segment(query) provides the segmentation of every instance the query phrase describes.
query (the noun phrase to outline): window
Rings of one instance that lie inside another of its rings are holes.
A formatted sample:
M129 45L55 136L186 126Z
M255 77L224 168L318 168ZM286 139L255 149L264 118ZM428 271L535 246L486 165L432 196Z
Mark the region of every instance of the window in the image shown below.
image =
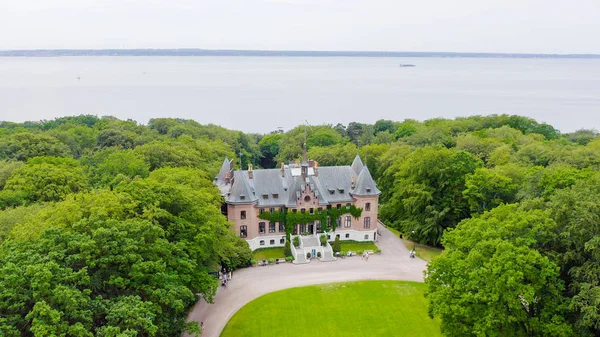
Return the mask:
M344 189L338 189L340 194L343 194L344 193Z
M371 188L369 187L367 187L366 190L367 193L370 193L371 192Z
M345 219L345 223L344 227L349 228L347 227L351 227L351 216L346 216Z
M273 222L269 222L269 233L275 233L276 229L275 223Z
M273 194L273 198L276 199L280 196L277 194Z
M275 208L270 208L270 213L273 214L275 210Z
M350 234L348 233L347 234L346 232L345 237L347 240L350 236Z
M264 208L260 208L260 209L259 213L262 214L266 211L265 210Z
M263 194L263 199L267 200L268 198L268 194Z
M318 213L320 214L323 210L323 208L321 207L318 208Z
M240 227L240 237L242 238L246 238L247 236L247 226L243 225L241 226Z
M259 234L265 234L265 222L259 222Z
M245 195L240 195L240 200L245 200Z
M309 202L311 201L310 195L309 197L308 195L304 197L304 201L308 203Z
M331 210L332 206L331 205L327 205L327 210Z
M365 211L370 211L371 207L371 204L370 203L366 203L365 206Z
M365 229L369 229L370 227L370 217L365 217L364 220L364 227Z
M321 225L321 222L317 220L318 221L315 221L316 226L316 230L319 234L322 230Z
M285 237L282 237L280 240L280 244L284 244L285 242Z
M246 219L246 211L241 211L240 218L242 219Z
M339 211L341 208L341 204L337 204L336 207Z
M293 213L297 213L297 209L293 209L292 211Z
M314 213L314 208L310 208L310 209L309 211L312 216Z
M342 220L341 217L338 217L336 220L336 227L339 228L341 227Z
M279 232L285 232L285 226L284 224L280 222L279 225Z
M331 240L331 236L329 235L327 235L327 239L330 240Z
M302 214L304 214L306 210L307 209L302 208L301 211Z
M259 244L262 246L266 245L265 244L265 241L264 240L260 240Z
M349 203L346 204L346 208L348 211L351 207L351 204Z
M331 227L331 217L328 216L327 219L327 227Z
M270 240L270 245L274 245L275 244L275 240L273 239Z
M370 239L369 238L369 235L365 235L364 238L366 240Z
M338 238L340 238L340 234L336 234L336 238L340 239Z
M306 231L306 226L308 225L304 224L300 224L300 233L305 233Z

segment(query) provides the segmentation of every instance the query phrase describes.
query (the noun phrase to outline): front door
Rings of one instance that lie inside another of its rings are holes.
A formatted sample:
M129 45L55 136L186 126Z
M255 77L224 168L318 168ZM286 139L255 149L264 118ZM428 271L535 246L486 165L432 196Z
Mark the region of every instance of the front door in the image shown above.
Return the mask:
M312 224L309 224L308 228L309 228L308 230L310 234L314 234L314 224L310 223Z
M316 257L316 249L312 249L312 255L310 256L315 257Z

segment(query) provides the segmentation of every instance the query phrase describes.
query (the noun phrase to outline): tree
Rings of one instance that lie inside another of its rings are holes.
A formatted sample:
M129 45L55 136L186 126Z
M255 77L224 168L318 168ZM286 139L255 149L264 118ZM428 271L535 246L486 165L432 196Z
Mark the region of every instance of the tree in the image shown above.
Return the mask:
M381 209L381 216L405 233L414 233L413 237L419 242L439 245L445 229L454 227L460 221L469 216L469 205L463 194L466 176L482 166L481 161L467 152L448 149L439 146L418 149L410 154L397 168L392 195L389 200Z
M24 132L8 136L9 137L0 138L0 159L10 159L14 160L25 161L30 158L38 156L49 156L66 157L69 155L70 151L68 147L57 139L51 136L44 134L36 134L29 132Z
M339 236L340 235L336 235L334 242L331 246L334 253L339 253L341 250L341 242Z
M465 220L454 230L449 231L444 238L445 251L429 264L426 274L426 282L429 286L427 297L430 303L429 312L432 317L441 317L443 333L448 336L570 336L574 333L565 318L568 311L567 304L561 293L565 287L559 277L558 266L538 251L550 238L557 225L545 211L521 211L516 204L499 207L478 218Z
M320 166L350 165L355 157L357 153L357 149L355 145L351 143L348 143L344 145L338 144L326 147L312 147L308 152L308 157L318 162Z
M274 133L263 137L258 143L262 156L261 162L261 166L265 168L272 168L276 166L275 158L279 154L280 144L281 141L284 137L284 135L278 133Z
M82 166L76 161L70 158L48 157L37 157L31 159L21 168L14 171L10 179L6 182L5 189L0 194L15 192L21 193L27 202L46 201L56 201L64 199L69 194L85 190L88 186L88 179Z
M482 213L498 206L503 203L511 203L515 201L517 192L520 184L514 182L511 178L504 176L498 172L484 168L478 168L474 173L466 176L465 187L467 188L462 192L469 204L472 213Z

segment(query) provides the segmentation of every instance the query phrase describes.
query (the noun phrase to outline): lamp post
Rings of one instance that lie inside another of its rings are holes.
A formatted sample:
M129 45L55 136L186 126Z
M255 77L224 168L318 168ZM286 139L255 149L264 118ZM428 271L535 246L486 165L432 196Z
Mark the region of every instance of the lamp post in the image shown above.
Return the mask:
M416 254L416 242L414 241L415 239L414 237L415 231L413 230L411 231L412 235L411 239L413 240L413 250Z

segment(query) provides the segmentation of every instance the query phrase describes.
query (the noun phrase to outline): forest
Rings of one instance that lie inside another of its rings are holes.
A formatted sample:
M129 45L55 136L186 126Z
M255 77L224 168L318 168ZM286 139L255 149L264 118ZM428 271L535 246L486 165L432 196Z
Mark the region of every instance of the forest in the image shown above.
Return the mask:
M306 126L263 134L249 134L191 120L154 118L145 125L129 120L85 115L38 122L0 122L0 336L177 336L183 331L198 333L198 324L185 322L187 312L200 297L210 302L218 284L212 275L223 264L231 268L245 267L252 257L247 244L228 229L227 219L220 212L222 200L212 181L226 155L237 165L271 168L300 158L305 140L309 156L322 166L350 164L358 152L382 190L380 219L414 241L445 248L443 254L431 262L426 273L430 316L441 318L443 334L452 336L600 336L600 139L595 129L563 133L549 125L521 116L498 115L445 119L392 121Z

